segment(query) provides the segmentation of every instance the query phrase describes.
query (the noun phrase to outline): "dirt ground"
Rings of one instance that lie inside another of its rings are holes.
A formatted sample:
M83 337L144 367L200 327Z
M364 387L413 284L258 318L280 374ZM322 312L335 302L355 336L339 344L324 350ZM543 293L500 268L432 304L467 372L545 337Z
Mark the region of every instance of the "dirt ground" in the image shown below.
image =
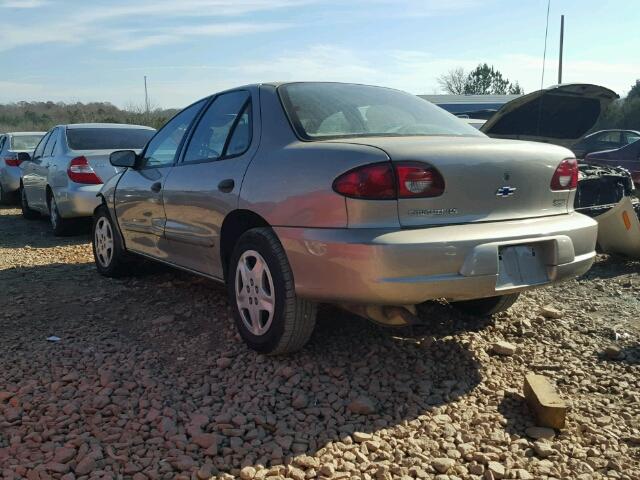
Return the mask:
M545 479L640 479L640 262L602 255L589 273L575 281L526 293L509 311L485 322L465 316L446 305L434 304L422 309L429 326L398 330L385 329L332 308L323 308L311 343L303 352L286 357L263 357L247 349L235 333L223 288L215 283L166 268L146 266L123 280L101 278L95 270L87 234L62 239L53 237L45 221L24 221L16 208L2 208L0 214L0 470L3 479L147 479L200 478L324 478ZM570 405L567 426L550 438L535 438L534 421L522 397L523 378L528 371L547 375ZM511 343L517 351L498 356L492 349L499 340ZM558 320L539 315L545 305L563 312Z

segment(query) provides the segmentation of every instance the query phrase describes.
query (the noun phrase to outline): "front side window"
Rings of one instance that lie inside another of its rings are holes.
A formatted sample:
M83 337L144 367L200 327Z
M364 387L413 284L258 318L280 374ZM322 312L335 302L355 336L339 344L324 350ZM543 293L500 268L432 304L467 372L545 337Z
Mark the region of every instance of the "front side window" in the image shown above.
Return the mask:
M10 149L17 151L32 151L35 149L43 135L17 135L11 137L11 142Z
M142 149L154 134L156 130L139 128L107 128L68 128L66 134L69 148L73 150L109 150Z
M440 108L416 96L392 89L351 84L327 83L294 83L284 85L278 88L281 100L294 129L299 137L309 140L317 139L368 136L420 136L427 135L484 136L481 132Z
M223 94L216 98L201 118L190 141L183 160L185 163L217 160L224 157L235 156L242 153L248 148L250 141L250 94L244 90Z
M207 101L208 100L204 99L186 108L176 115L166 124L162 127L149 143L145 152L144 167L160 167L172 165L179 147L186 132L194 119Z

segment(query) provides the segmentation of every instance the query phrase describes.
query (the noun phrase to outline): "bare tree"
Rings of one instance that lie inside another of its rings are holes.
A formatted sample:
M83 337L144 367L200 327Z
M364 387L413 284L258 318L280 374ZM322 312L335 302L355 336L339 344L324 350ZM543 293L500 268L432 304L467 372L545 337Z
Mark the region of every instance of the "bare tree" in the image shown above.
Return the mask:
M463 68L459 67L449 71L449 72L438 77L437 81L441 88L450 94L460 95L465 93L465 89L468 77Z

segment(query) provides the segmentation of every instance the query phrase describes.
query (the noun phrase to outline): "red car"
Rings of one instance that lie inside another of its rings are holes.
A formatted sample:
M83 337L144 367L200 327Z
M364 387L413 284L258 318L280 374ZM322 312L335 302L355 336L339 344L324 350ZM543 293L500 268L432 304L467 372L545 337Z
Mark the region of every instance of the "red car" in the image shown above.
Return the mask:
M586 155L584 161L587 163L613 167L620 167L624 168L630 172L636 188L640 188L640 140L637 140L632 143L617 149L594 152Z

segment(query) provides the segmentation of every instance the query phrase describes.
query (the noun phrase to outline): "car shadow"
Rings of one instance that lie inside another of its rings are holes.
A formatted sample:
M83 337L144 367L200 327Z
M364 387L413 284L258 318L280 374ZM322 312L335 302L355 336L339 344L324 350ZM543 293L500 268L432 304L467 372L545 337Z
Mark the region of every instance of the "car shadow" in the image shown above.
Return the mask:
M611 254L606 257L601 259L594 264L590 270L583 275L580 279L586 280L601 279L608 279L624 275L635 274L640 270L640 260L617 255Z
M0 208L0 248L22 248L26 246L33 248L49 248L68 245L76 245L90 242L90 221L83 219L73 222L68 235L60 237L54 236L47 217L43 216L32 220L23 219L20 210L11 207L4 206ZM20 222L20 230L15 230L16 222Z
M465 342L455 337L457 332L482 328L490 322L474 323L446 305L427 305L431 321L417 328L387 329L334 307L322 308L311 342L301 351L287 356L269 357L248 349L236 333L223 285L171 269L159 269L150 276L144 267L137 276L121 279L99 277L91 263L20 267L0 271L0 283L14 286L0 293L0 297L17 297L18 301L0 319L0 327L12 338L4 338L26 358L30 374L13 373L13 378L33 379L35 365L48 372L49 363L71 355L82 380L98 378L107 364L116 382L136 382L131 397L137 404L110 405L112 416L139 410L138 398L150 396L175 420L175 433L189 435L189 419L200 413L209 419L201 428L215 435L220 444L216 454L197 449L188 451L196 464L212 463L222 471L230 471L249 464L281 465L302 454L312 455L333 442L352 442L349 436L356 431L381 436L412 421L429 423L446 406L475 390L482 380L481 365ZM49 334L62 338L58 344L43 341ZM94 421L81 412L78 424ZM8 361L12 351L3 352L0 360ZM234 428L235 417L244 418ZM39 279L26 285L24 279ZM171 461L171 451L162 454Z

